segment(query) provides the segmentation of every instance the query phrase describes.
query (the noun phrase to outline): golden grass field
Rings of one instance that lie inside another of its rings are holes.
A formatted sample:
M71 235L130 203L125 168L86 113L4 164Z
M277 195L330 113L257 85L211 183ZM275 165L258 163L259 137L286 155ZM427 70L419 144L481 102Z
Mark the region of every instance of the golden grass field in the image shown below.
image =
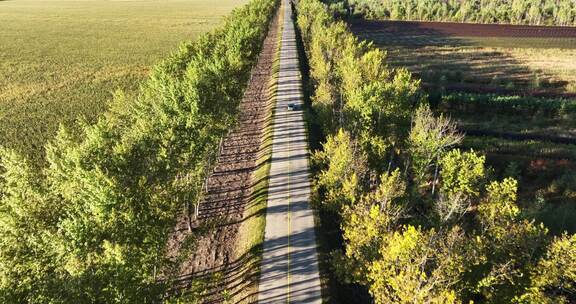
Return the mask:
M7 0L0 3L0 145L24 152L35 164L42 161L44 143L52 137L60 124L73 125L75 120L81 116L92 122L106 109L106 102L118 88L132 94L146 76L150 67L176 49L182 41L191 40L214 27L234 8L244 4L248 0L138 0L116 1L78 0Z

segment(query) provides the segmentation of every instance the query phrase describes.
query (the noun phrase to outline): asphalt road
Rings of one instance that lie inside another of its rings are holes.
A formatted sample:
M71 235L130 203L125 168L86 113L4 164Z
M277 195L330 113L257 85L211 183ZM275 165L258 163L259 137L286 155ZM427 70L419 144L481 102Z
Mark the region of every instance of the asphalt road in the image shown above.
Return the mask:
M292 10L288 0L283 0L284 17L280 57L280 64L278 88L274 119L273 141L266 220L265 237L263 248L263 256L258 296L258 303L321 303L321 288L319 276L313 213L309 205L310 192L309 169L309 153L303 113L301 107L303 102L301 81ZM289 109L288 104L295 104L297 109Z

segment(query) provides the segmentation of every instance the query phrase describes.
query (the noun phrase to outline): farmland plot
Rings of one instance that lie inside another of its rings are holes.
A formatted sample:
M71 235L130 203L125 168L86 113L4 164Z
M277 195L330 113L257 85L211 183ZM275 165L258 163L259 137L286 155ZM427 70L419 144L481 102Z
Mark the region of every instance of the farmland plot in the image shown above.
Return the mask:
M360 37L371 41L388 52L388 62L393 66L406 67L422 80L423 86L429 94L429 100L437 111L447 113L458 122L460 128L468 134L463 144L463 148L472 148L486 153L496 176L515 176L521 180L520 198L526 210L543 220L554 231L568 230L572 232L576 231L576 181L574 172L576 161L576 111L573 106L576 102L576 28L564 27L543 27L470 24L351 20L351 28Z
M373 41L388 50L391 64L408 67L428 84L441 84L448 87L456 87L460 90L487 92L488 91L507 92L528 91L538 94L576 94L576 60L576 28L568 28L488 25L471 24L400 22L353 21L352 28L359 36Z
M243 0L212 1L208 0L172 0L102 1L86 0L78 1L56 0L20 0L16 1L0 1L0 143L4 146L23 152L37 164L43 162L43 144L53 136L61 122L70 127L80 116L93 123L106 107L106 103L118 88L129 94L135 92L140 81L147 76L149 67L176 49L181 41L190 40L216 26L224 15L247 1Z

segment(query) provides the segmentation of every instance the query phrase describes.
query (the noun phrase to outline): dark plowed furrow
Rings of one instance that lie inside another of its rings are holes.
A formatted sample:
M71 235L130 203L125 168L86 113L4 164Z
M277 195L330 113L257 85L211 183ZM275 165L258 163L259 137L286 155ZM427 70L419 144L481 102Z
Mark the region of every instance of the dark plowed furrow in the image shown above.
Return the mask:
M213 172L209 177L207 186L208 190L200 206L198 219L194 220L193 227L201 227L207 223L213 228L197 240L195 252L187 257L180 270L179 288L184 288L189 285L194 277L206 276L217 271L229 274L234 270L230 268L234 263L236 242L241 221L251 193L252 177L259 154L270 100L269 87L273 75L272 68L277 46L278 21L276 17L264 42L262 51L252 74L239 109L238 122L231 132L224 139ZM177 255L186 236L197 233L197 231L189 232L187 228L187 217L184 213L179 219L176 229L169 242L168 247L169 255L173 257ZM216 292L212 296L206 297L205 302L218 302L220 295ZM214 287L218 290L223 290L226 286ZM230 282L231 278L226 278L226 282Z

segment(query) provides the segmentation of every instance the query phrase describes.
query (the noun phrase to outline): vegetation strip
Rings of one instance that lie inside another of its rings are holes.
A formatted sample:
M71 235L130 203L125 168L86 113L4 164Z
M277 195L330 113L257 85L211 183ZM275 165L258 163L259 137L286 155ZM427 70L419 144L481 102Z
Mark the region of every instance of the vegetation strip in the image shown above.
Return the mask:
M282 19L281 9L279 8L274 25L270 30L276 30L274 38L268 38L276 43L274 51L272 65L270 69L269 82L267 94L268 98L265 113L264 127L262 128L261 141L258 159L256 162L256 169L252 177L253 184L251 192L250 201L247 206L244 217L244 221L239 232L240 239L237 245L237 257L248 255L252 256L253 263L249 264L248 269L242 279L247 286L243 288L236 298L238 303L252 303L257 301L256 297L262 257L262 244L264 239L265 221L265 212L268 195L268 190L269 176L272 152L273 122L273 115L277 94L280 49L281 45Z
M259 244L245 244L245 237L254 242L253 235L241 235L245 233L260 233L256 231L244 231L253 219L244 217L248 208L257 208L256 204L261 198L253 195L265 195L265 193L255 193L254 189L261 180L255 180L255 174L265 163L259 163L259 158L266 157L261 149L266 126L269 122L270 103L273 103L273 68L278 37L277 33L278 21L276 16L270 24L266 38L256 64L252 70L250 79L239 107L238 119L235 125L223 139L213 170L208 177L206 186L207 190L203 198L195 225L208 224L209 233L197 237L194 250L183 264L181 276L189 276L192 283L197 279L204 280L208 290L203 296L203 301L228 301L250 295L246 289L253 287L257 270L258 248L254 248ZM182 215L179 227L175 231L186 231L186 217Z
M32 171L25 160L13 151L2 149L0 157L0 302L57 303L147 303L161 301L175 278L170 276L179 269L178 259L170 260L165 249L170 231L175 227L176 216L185 206L197 201L205 175L213 169L209 162L217 150L218 144L237 119L238 106L265 37L276 6L273 0L253 0L250 4L234 11L222 26L191 43L182 45L179 51L154 68L136 98L117 93L108 112L94 125L82 125L80 135L73 136L63 128L46 149L48 166L41 172Z
M576 300L576 277L573 271L565 271L576 267L576 235L564 233L550 237L547 227L535 220L534 214L522 211L517 204L518 181L509 175L497 180L485 165L486 157L474 151L463 151L455 147L461 144L464 136L457 131L456 124L445 116L433 114L417 82L404 68L388 69L384 52L354 37L343 22L333 18L347 9L336 2L329 6L317 0L299 0L297 8L299 25L308 57L313 88L312 107L326 137L321 149L313 153L314 167L314 195L317 208L340 227L343 248L332 251L332 272L344 285L353 283L367 288L372 298L367 303L571 303ZM373 2L375 6L390 2ZM336 298L347 296L340 293Z
M518 203L522 208L522 213L543 221L553 234L560 234L564 231L573 232L576 228L564 220L566 211L570 219L576 217L573 209L576 186L574 170L574 141L576 134L574 107L576 84L576 50L575 27L553 27L549 26L465 24L457 23L402 21L368 21L352 18L347 20L351 25L351 29L360 37L373 41L380 48L387 51L389 64L393 67L406 67L422 80L422 89L429 94L428 101L435 112L450 116L467 135L460 148L472 148L477 152L486 154L486 163L493 178L512 176L521 181L518 191ZM560 210L556 214L550 210Z

